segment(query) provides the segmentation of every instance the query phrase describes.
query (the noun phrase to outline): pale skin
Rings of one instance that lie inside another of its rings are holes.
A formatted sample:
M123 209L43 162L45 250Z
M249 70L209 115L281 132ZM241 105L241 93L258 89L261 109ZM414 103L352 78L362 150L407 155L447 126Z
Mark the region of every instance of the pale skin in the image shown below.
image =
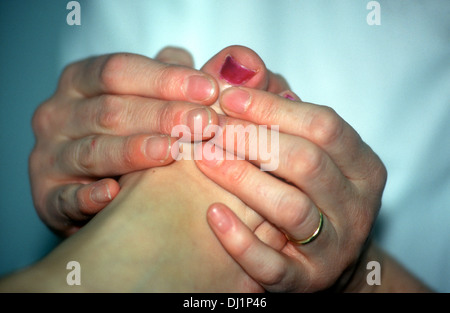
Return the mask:
M34 115L32 124L36 137L36 144L29 158L30 175L33 197L37 211L43 221L58 234L69 237L94 215L108 204L118 194L119 186L114 179L100 177L114 177L133 171L168 164L174 160L166 154L168 139L160 134L169 134L174 125L182 124L191 125L196 117L208 115L204 107L216 101L218 94L217 84L211 76L184 66L174 66L141 56L126 54L112 54L88 59L69 65L62 74L55 94L39 106ZM167 53L162 51L160 56L163 60Z
M14 276L0 284L0 290L44 291L117 292L137 292L142 291L177 292L262 291L262 287L248 277L240 267L225 251L218 242L205 220L208 203L218 200L228 204L253 228L263 220L234 196L219 187L199 172L193 161L180 161L167 166L125 175L120 179L121 191L111 203L78 232L67 239L45 259L23 275ZM82 285L73 289L66 284L66 265L69 260L75 260L81 264L82 272ZM185 188L188 181L190 188Z
M202 105L215 102L219 92L230 86L219 74L220 68L229 54L256 74L242 85L248 88L231 88L221 94L220 110L217 102L211 107L220 113L225 112L229 117L220 119L223 124L251 123L267 125L280 125L281 158L280 167L271 175L261 172L247 161L224 162L210 166L204 161L197 162L198 168L212 180L256 211L259 218L257 228L245 219L248 229L224 205L213 205L208 212L208 222L226 250L252 278L269 291L313 291L322 290L344 280L343 272L352 268L359 255L378 211L386 177L384 166L370 148L362 141L354 130L329 108L302 102L292 93L284 90L287 86L284 81L267 71L259 58L242 47L232 47L222 51L202 68L202 72L210 75L207 79L217 82L211 95ZM163 112L169 126L180 121L181 109L187 103L152 101L153 106L137 106L140 98L125 96L129 116L118 115L124 119L133 118L136 129L125 123L125 129L120 129L117 123L112 123L106 134L100 133L95 139L83 137L101 129L95 121L118 121L117 110L111 115L103 112L111 113L111 97L102 96L82 101L96 119L86 119L95 123L85 125L86 132L77 135L82 139L58 143L64 157L62 167L50 163L51 170L43 171L50 183L34 194L41 195L41 207L49 208L50 216L56 212L64 212L62 219L52 221L64 226L60 231L70 234L78 229L75 222L67 229L67 221L87 220L117 195L119 187L113 179L107 179L87 185L79 184L95 181L98 176L123 174L135 167L139 169L148 167L149 160L142 158L142 153L124 154L115 157L104 151L138 151L147 137L133 134L138 131L148 131L141 117ZM105 64L97 60L87 72L70 76L70 68L66 72L67 83L76 81L75 77L109 79L98 84L86 84L87 89L94 87L94 91L82 92L86 96L98 95L105 91L130 92L120 81L136 75L110 75L116 67L120 69L131 60L121 55L112 65L105 66L111 73L98 75L95 63ZM325 215L324 228L317 240L307 246L296 246L287 241L280 229L296 238L306 238L318 225L318 206ZM95 205L91 202L93 186L108 186L107 199ZM50 146L57 146L55 138L45 137L39 126L44 110L38 110L34 122L39 137ZM73 152L88 151L88 163L74 164ZM116 172L110 174L111 168L98 167L96 160L101 158L113 161ZM37 153L53 153L44 150L37 147L29 162L41 165L32 168L43 168ZM69 125L79 123L77 107L73 105L73 113L68 115ZM250 93L250 101L236 108L243 91ZM212 124L218 123L220 117L210 111ZM189 59L182 53L176 57L182 63ZM221 202L218 198L202 204L206 207L215 202ZM62 84L54 99L69 85ZM284 99L287 92L295 101ZM132 88L140 88L137 78ZM163 156L165 145L159 144ZM77 149L83 145L94 149ZM73 183L61 186L61 181ZM56 105L50 101L46 108ZM117 106L123 109L124 105L121 101ZM171 158L165 158L163 162L170 162ZM156 127L152 131L163 132ZM254 190L264 191L256 195ZM54 180L59 176L65 179Z
M223 189L200 173L193 161L180 161L167 166L124 175L120 180L121 192L103 211L98 214L83 228L65 241L40 262L29 268L5 278L0 283L0 291L5 292L261 292L265 289L255 280L225 251L205 221L205 217L209 204L219 201L226 204L233 212L226 210L226 214L233 214L232 223L228 229L216 225L225 236L236 236L243 220L247 232L252 234L262 227L267 229L264 219L236 197ZM376 289L365 284L365 270L360 267L345 291L425 291L419 283L391 260L386 262L384 254L371 245L366 258L380 260L383 267L382 285ZM81 266L81 286L69 286L66 282L67 273L66 264L75 259ZM270 259L259 262L266 273L263 283L279 277L273 276ZM302 291L316 291L309 277L305 274L297 279L310 285ZM224 210L224 205L211 204L209 210L210 214L215 209ZM283 255L283 251L274 247L273 251ZM239 244L245 248L245 240ZM248 235L244 231L242 239ZM185 188L188 182L190 189Z

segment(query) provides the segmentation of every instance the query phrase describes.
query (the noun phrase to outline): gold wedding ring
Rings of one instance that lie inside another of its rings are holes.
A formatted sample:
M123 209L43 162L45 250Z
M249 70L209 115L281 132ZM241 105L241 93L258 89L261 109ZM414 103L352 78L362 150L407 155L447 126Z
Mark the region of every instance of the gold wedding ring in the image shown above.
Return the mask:
M298 240L289 236L289 235L285 233L286 238L291 242L297 245L304 245L309 243L316 239L320 233L322 229L323 225L323 215L321 211L319 210L318 209L319 214L319 218L320 218L319 222L319 226L317 228L311 236L307 238L302 240Z

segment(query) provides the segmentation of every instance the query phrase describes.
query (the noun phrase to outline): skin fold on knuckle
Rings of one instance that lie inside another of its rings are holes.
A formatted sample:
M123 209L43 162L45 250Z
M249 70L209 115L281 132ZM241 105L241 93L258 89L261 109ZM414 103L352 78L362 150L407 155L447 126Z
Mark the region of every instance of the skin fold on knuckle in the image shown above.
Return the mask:
M67 146L63 148L60 154L58 165L61 167L60 170L67 173L75 173L83 175L90 176L90 172L96 166L95 157L95 153L97 146L97 140L98 136L93 136L85 137L77 142L73 142Z
M329 146L334 144L338 138L342 136L344 128L344 122L339 116L331 107L323 106L318 106L314 111L310 119L309 128L309 132L314 142L321 146Z
M161 64L160 68L159 68L152 73L152 82L156 88L157 93L164 99L180 100L184 98L182 87L184 83L185 78L187 69L183 69L183 71L180 71L180 66L169 64Z
M306 200L306 197L294 197L292 200L285 203L285 207L283 211L285 216L284 216L282 225L287 229L295 229L304 228L309 229L311 223L307 223L308 221L309 212L311 209L311 205L310 201Z
M287 264L280 262L275 262L269 265L266 262L265 266L261 266L260 273L261 278L260 283L268 290L275 292L288 292L293 290L295 283L293 280L289 279L288 274L288 269Z
M46 137L50 136L53 132L52 131L54 127L55 122L55 118L60 117L54 104L55 100L51 98L40 105L35 111L32 117L31 121L32 129L37 138Z
M60 215L62 220L77 222L85 221L91 217L91 215L86 213L89 207L89 203L86 200L85 190L82 185L78 185L74 184L59 189L56 199L55 205ZM71 224L70 223L66 225L68 228Z
M182 124L181 118L184 112L175 110L176 105L176 101L166 101L161 107L157 109L157 111L152 113L153 118L148 120L151 124L153 120L155 124L154 129L158 129L160 133L169 135L172 131L173 125Z
M325 157L321 150L317 148L311 147L301 147L297 145L291 145L288 150L284 159L284 166L289 169L290 175L293 177L298 177L303 180L308 179L314 179L318 176L325 165Z
M222 174L226 175L227 180L229 184L235 188L239 188L246 185L246 182L249 175L250 167L246 166L245 162L241 162L234 160L226 161L226 166L223 166L221 170Z
M281 104L280 104L278 99L274 96L266 97L259 97L256 95L252 97L252 102L250 105L251 109L252 119L259 123L267 124L269 126L278 125L278 121L282 120L281 113L284 111L280 109Z
M369 179L369 183L373 188L374 192L381 197L381 195L384 190L387 180L388 173L386 167L375 153L373 153L371 158L372 160L369 164L369 170L371 174L371 176Z
M94 115L95 120L94 123L99 126L99 128L107 133L117 133L117 131L124 122L123 116L126 111L126 107L125 102L121 97L112 95L102 95L99 98L98 114Z
M273 263L266 260L263 260L263 263L259 264L257 276L259 277L259 283L265 286L270 286L276 289L281 288L281 286L286 277L287 267L285 263L273 259ZM255 247L252 242L248 237L236 235L233 238L233 245L229 248L231 253L239 260L253 260L256 252L254 248Z
M50 196L48 192L44 187L40 185L40 186L32 186L33 203L35 207L39 217L44 221L48 220L49 208L48 203L48 199Z
M308 208L310 207L310 203L305 196L300 196L299 194L292 191L280 193L273 204L274 218L278 219L274 222L280 227L284 229L294 229L304 224L308 216Z
M121 171L127 171L134 170L140 167L141 163L144 163L146 158L143 153L141 148L144 140L146 139L146 136L136 136L138 137L132 136L134 137L127 137L124 142L122 147L118 150L118 157L117 164L120 164L121 168ZM116 156L112 157L113 160Z
M123 76L125 72L129 71L128 66L130 62L132 55L127 53L115 53L105 56L99 60L100 64L98 67L98 80L102 90L106 91L106 92L114 90L121 90L121 85L123 81ZM96 67L94 65L94 70Z
M57 91L59 93L65 94L73 92L80 94L80 92L74 88L74 83L75 75L83 62L84 61L78 61L80 62L75 62L71 63L64 67L62 71L58 82ZM89 60L88 58L85 62Z

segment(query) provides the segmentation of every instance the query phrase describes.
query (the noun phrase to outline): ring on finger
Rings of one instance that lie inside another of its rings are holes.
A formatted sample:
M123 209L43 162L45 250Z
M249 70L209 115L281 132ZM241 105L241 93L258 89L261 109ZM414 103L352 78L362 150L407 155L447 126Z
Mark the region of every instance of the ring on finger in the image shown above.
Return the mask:
M304 245L309 243L315 240L319 235L322 229L323 225L323 215L320 209L318 209L319 215L319 224L317 228L313 233L312 235L305 239L300 240L292 237L289 235L285 233L286 238L291 242L297 245Z

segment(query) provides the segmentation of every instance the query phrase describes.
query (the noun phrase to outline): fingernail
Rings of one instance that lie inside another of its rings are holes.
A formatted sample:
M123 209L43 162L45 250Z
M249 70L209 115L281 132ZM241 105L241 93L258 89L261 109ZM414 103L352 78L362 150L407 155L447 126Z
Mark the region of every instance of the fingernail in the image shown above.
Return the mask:
M197 135L201 135L207 126L211 125L212 121L212 117L211 113L208 109L204 108L199 108L201 109L195 109L188 112L186 117L185 120L185 125L188 126L192 134Z
M246 112L250 104L251 100L251 95L247 91L237 88L227 89L223 94L222 99L222 104L224 108L239 114L242 114Z
M188 77L184 83L183 87L184 93L188 100L195 101L205 101L209 99L213 96L215 90L215 86L212 81L208 78L200 75L194 75L189 77Z
M108 185L104 183L100 183L96 185L95 185L90 194L91 200L95 202L100 203L108 202L112 200L112 197Z
M233 85L241 85L245 83L251 79L256 73L256 71L247 68L240 64L231 56L227 56L227 57L220 71L220 76L229 83Z
M211 209L208 213L210 220L215 227L217 229L222 233L224 234L229 231L232 227L232 221L230 217L226 214L222 208L218 207L215 207Z
M284 92L283 97L284 98L289 100L296 101L298 100L292 91L287 90L287 91Z
M288 93L287 92L284 96L284 98L285 98L289 100L296 101L296 100L293 96Z
M171 145L171 137L163 135L158 136L154 136L149 138L144 142L143 147L145 155L149 158L153 160L158 160L162 163L166 161L170 155Z

